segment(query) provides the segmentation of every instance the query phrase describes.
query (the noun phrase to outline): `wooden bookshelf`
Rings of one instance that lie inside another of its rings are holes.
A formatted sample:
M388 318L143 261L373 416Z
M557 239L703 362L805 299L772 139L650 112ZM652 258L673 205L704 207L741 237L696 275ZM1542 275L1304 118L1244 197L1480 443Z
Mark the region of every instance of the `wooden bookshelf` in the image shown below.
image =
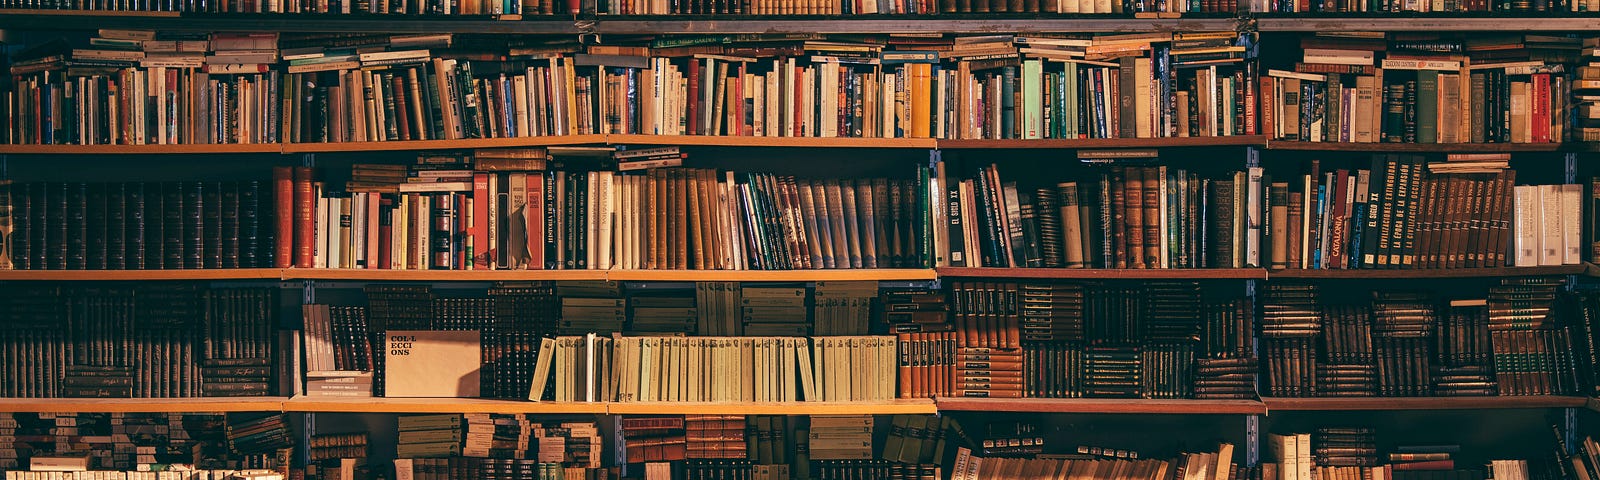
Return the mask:
M814 269L809 270L611 270L606 272L606 279L614 281L708 281L729 282L733 281L762 282L854 281L934 280L938 277L934 269Z
M276 412L282 410L286 397L200 397L196 398L119 399L90 398L0 398L0 412L111 412L134 413L191 412Z
M312 397L301 396L288 399L283 404L283 411L290 412L335 413L509 413L550 414L604 414L608 411L604 402L532 402L528 401L466 398L368 398Z
M791 15L715 15L599 16L595 24L595 32L603 34L664 34L819 33L824 34L875 33L879 34L939 32L943 33L1116 32L1183 31L1230 31L1238 28L1239 20L1230 16L1203 17L1199 14L1178 18L1132 18L1107 15L1032 14L939 14L935 15L855 16L817 16L811 19L798 19Z
M337 280L360 281L538 281L561 280L606 280L607 271L603 270L402 270L380 269L306 269L292 268L281 270L281 278L285 280Z
M1433 153L1500 153L1523 152L1552 152L1562 150L1564 145L1559 143L1380 143L1312 142L1274 140L1266 143L1266 149L1272 150L1324 151L1339 152Z
M279 13L248 14L240 13L154 12L0 9L0 28L70 30L101 28L223 32L244 31L319 32L519 34L575 35L581 32L579 26L571 16L463 15L435 16L361 14Z
M498 138L439 140L382 141L378 142L293 143L283 144L283 153L290 153L427 150L527 147L580 145L597 145L605 143L605 135L597 134L580 135L541 136Z
M1306 398L1267 397L1261 399L1268 410L1300 411L1396 410L1429 410L1579 408L1588 406L1589 398L1573 396L1485 396L1481 397L1342 397Z
M1220 414L1253 415L1265 414L1267 409L1261 402L1253 400L1148 399L1059 399L1037 398L1004 399L994 398L939 397L935 401L940 412L959 411L993 412L1112 414Z
M283 278L283 270L272 268L257 268L253 269L191 269L169 270L0 270L0 281L150 281L173 280L232 280L279 279Z
M1574 265L1531 267L1508 267L1441 269L1295 269L1273 270L1267 273L1270 278L1305 279L1392 279L1457 278L1560 275L1572 275L1585 274L1591 269L1587 264Z
M1403 31L1455 32L1468 31L1497 32L1549 32L1592 31L1600 28L1600 17L1589 16L1509 17L1467 13L1423 14L1409 12L1397 14L1356 14L1342 13L1329 15L1305 14L1252 14L1258 31L1266 32L1374 31L1398 32Z
M1142 148L1205 147L1240 146L1262 146L1267 144L1266 136L1256 135L1244 136L1192 137L1136 138L1084 139L938 139L938 147L943 149L1091 149Z
M754 136L722 136L609 134L604 137L607 144L620 145L627 144L693 146L828 148L894 148L927 149L935 148L935 140L930 138L868 138L846 137L776 137Z
M850 415L931 414L937 413L935 402L927 399L905 399L899 400L868 402L790 402L768 403L728 402L619 402L607 404L607 413L614 415L718 414L731 415Z
M1265 280L1268 276L1268 271L1259 268L1199 269L1111 269L1063 268L1005 268L983 267L941 267L935 270L941 278L1017 278L1040 279L1254 279Z
M24 145L0 144L0 154L79 155L112 155L135 154L248 154L252 153L277 154L282 152L282 145L277 143L263 143L261 144L186 144L164 145Z

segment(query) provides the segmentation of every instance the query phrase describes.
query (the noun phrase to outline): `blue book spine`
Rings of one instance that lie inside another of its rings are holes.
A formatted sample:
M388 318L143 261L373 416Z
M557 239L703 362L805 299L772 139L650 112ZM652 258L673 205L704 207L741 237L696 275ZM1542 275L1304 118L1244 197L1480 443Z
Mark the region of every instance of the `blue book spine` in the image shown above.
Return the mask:
M1322 222L1320 221L1314 226L1312 236L1315 240L1312 249L1312 268L1319 269L1325 268L1322 262L1322 238L1324 234L1321 227ZM1316 216L1319 220L1326 218L1327 194L1327 185L1317 185L1317 191Z

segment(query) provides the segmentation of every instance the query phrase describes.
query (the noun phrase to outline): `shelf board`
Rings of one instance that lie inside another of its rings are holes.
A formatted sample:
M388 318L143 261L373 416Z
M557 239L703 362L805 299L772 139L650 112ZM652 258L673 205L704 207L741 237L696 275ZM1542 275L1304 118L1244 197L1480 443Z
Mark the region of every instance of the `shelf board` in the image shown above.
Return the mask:
M196 398L146 398L132 399L80 398L0 398L0 412L112 412L135 413L149 412L153 413L168 412L281 412L285 397L201 397Z
M1145 414L1227 414L1250 415L1263 414L1268 410L1261 402L1253 400L1152 399L1066 399L1032 398L1009 399L989 398L940 397L935 400L940 412L957 411L1047 413Z
M229 280L278 279L282 278L282 270L273 268L255 268L251 269L190 269L168 270L0 270L0 281L140 281L163 280Z
M1238 146L1259 146L1267 144L1266 137L1258 135L1244 136L1145 138L1076 139L942 139L937 142L939 149L1098 149L1121 148L1160 148Z
M420 140L398 141L314 143L288 143L283 146L283 153L351 152L364 151L447 150L452 149L527 147L569 145L599 145L605 143L605 135L597 134L581 135L542 136L499 138L440 140Z
M340 413L530 413L553 414L606 414L606 404L597 402L533 402L517 400L484 399L472 398L384 398L380 397L362 398L298 396L287 400L283 403L283 410L287 412Z
M1512 409L1557 408L1580 408L1589 404L1589 398L1573 396L1486 396L1480 397L1332 397L1306 398L1268 397L1261 399L1269 412L1275 410L1294 411L1404 410Z
M1600 29L1600 17L1563 15L1559 17L1525 16L1516 17L1472 16L1468 14L1451 13L1434 15L1422 14L1391 14L1368 16L1341 14L1334 16L1318 16L1298 14L1278 16L1256 14L1255 22L1258 29L1263 32L1375 31L1520 31L1589 31Z
M1041 279L1267 279L1267 270L1258 268L1200 269L1088 269L1066 268L1004 268L982 267L941 267L936 270L938 276L946 278L1018 278Z
M860 415L933 414L938 412L933 401L925 399L901 399L897 400L866 402L787 402L765 403L737 402L624 402L608 403L607 412L614 415L716 414L737 415Z
M930 138L911 138L795 137L735 136L724 136L608 134L605 138L607 144L630 144L696 146L761 147L861 148L899 148L930 149L935 148L935 140Z
M380 269L308 269L290 268L281 271L281 278L285 280L339 280L362 281L538 281L561 280L605 280L607 271L601 270L402 270Z
M1191 17L1169 18L1132 18L1109 15L1019 15L991 14L961 15L940 14L901 16L865 16L841 19L837 16L816 16L810 19L787 16L710 15L702 16L679 15L671 16L602 16L595 23L596 34L700 34L871 33L882 34L939 32L954 33L1105 32L1200 31L1233 31L1239 26L1240 20L1231 17L1217 18Z
M75 154L85 155L122 154L242 154L253 153L276 154L281 153L283 146L277 143L265 143L261 144L183 144L161 145L36 145L32 144L16 145L8 144L0 145L0 154L47 154L52 155Z
M1455 269L1296 269L1274 270L1267 273L1270 278L1306 279L1410 279L1433 278L1458 278L1563 275L1577 275L1587 273L1591 267L1586 264L1573 265L1528 267L1461 268Z
M247 31L326 32L351 31L378 33L448 33L573 35L580 32L578 23L572 17L467 15L436 16L359 14L271 13L260 14L97 11L0 9L0 28L75 30L91 28L147 29L169 31Z
M1419 153L1498 153L1521 152L1550 152L1562 150L1564 145L1560 143L1435 143L1431 144L1417 143L1368 143L1280 141L1273 140L1266 143L1266 149L1273 150L1358 152Z
M755 282L860 281L900 281L933 280L939 277L933 269L814 269L810 270L607 270L605 279L615 281L707 281L730 282L734 281Z

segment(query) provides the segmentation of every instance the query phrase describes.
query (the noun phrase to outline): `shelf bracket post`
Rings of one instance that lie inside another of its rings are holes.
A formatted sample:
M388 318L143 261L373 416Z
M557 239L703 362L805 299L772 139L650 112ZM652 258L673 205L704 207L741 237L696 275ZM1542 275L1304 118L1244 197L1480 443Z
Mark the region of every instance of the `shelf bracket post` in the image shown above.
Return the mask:
M1577 408L1568 407L1563 409L1563 433L1564 443L1562 446L1564 450L1563 455L1571 455L1576 453L1574 445L1579 441L1577 431Z
M302 280L302 305L311 304L315 303L315 282L312 280Z
M1245 415L1245 465L1253 467L1259 464L1260 450L1259 452L1260 438L1260 423L1261 415Z
M1253 146L1247 146L1245 156L1245 168L1260 167L1260 148Z
M1564 179L1565 183L1577 183L1577 153L1573 152L1568 152L1564 154Z

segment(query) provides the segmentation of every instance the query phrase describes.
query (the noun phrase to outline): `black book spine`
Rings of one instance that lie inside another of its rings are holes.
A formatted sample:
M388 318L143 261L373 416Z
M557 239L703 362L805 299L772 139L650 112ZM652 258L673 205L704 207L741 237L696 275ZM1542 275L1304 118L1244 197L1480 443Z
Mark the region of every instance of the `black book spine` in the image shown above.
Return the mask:
M127 262L127 208L128 200L127 184L117 182L105 185L105 202L104 209L106 221L105 228L104 244L106 263L106 269L129 269Z
M204 248L202 256L202 262L205 268L223 268L222 202L221 195L223 183L219 182L206 182L200 198L203 221L202 225L202 244Z
M41 223L45 227L42 232L44 236L39 244L43 246L44 263L49 269L58 270L65 269L67 264L66 258L67 248L66 241L67 227L66 222L67 194L71 187L66 183L58 182L49 182L43 197L43 201L39 203L44 205L44 219Z
M224 182L219 185L219 200L216 204L219 211L217 215L218 233L217 247L221 250L219 268L241 268L240 215L240 182Z
M38 186L33 183L14 183L8 187L13 209L11 215L13 229L8 239L14 268L18 270L27 270L40 267L32 261L33 245L31 241L32 231L38 228L32 222L34 206L33 202L34 198L33 192Z
M431 204L431 238L430 253L430 269L450 269L454 267L455 251L456 210L455 206L456 194L440 194L433 196Z
M260 182L255 180L241 182L238 186L238 245L239 266L243 268L257 268L266 267L274 263L266 246L272 244L272 239L268 238L271 229L262 229L264 213L272 210L262 210Z
M98 270L107 269L109 264L108 213L107 203L108 199L108 185L101 183L87 185L87 202L85 214L87 233L84 241L86 245L86 268Z
M125 240L126 248L125 262L128 269L143 269L152 268L147 252L149 235L148 231L150 219L147 212L149 184L132 182L125 185L127 200L125 216L126 220Z
M177 269L182 268L184 259L183 248L183 222L182 195L183 185L178 182L164 182L162 186L160 196L160 216L157 224L159 228L155 230L156 241L151 244L160 244L160 264L162 269Z
M75 182L65 184L65 210L64 223L61 230L65 239L58 245L63 245L65 249L65 269L80 270L86 268L88 254L87 241L88 225L87 227L88 187L87 183Z
M204 209L205 182L183 182L182 187L182 209L181 230L183 255L182 260L182 268L196 269L205 267L206 248L205 237L205 229L206 217Z

